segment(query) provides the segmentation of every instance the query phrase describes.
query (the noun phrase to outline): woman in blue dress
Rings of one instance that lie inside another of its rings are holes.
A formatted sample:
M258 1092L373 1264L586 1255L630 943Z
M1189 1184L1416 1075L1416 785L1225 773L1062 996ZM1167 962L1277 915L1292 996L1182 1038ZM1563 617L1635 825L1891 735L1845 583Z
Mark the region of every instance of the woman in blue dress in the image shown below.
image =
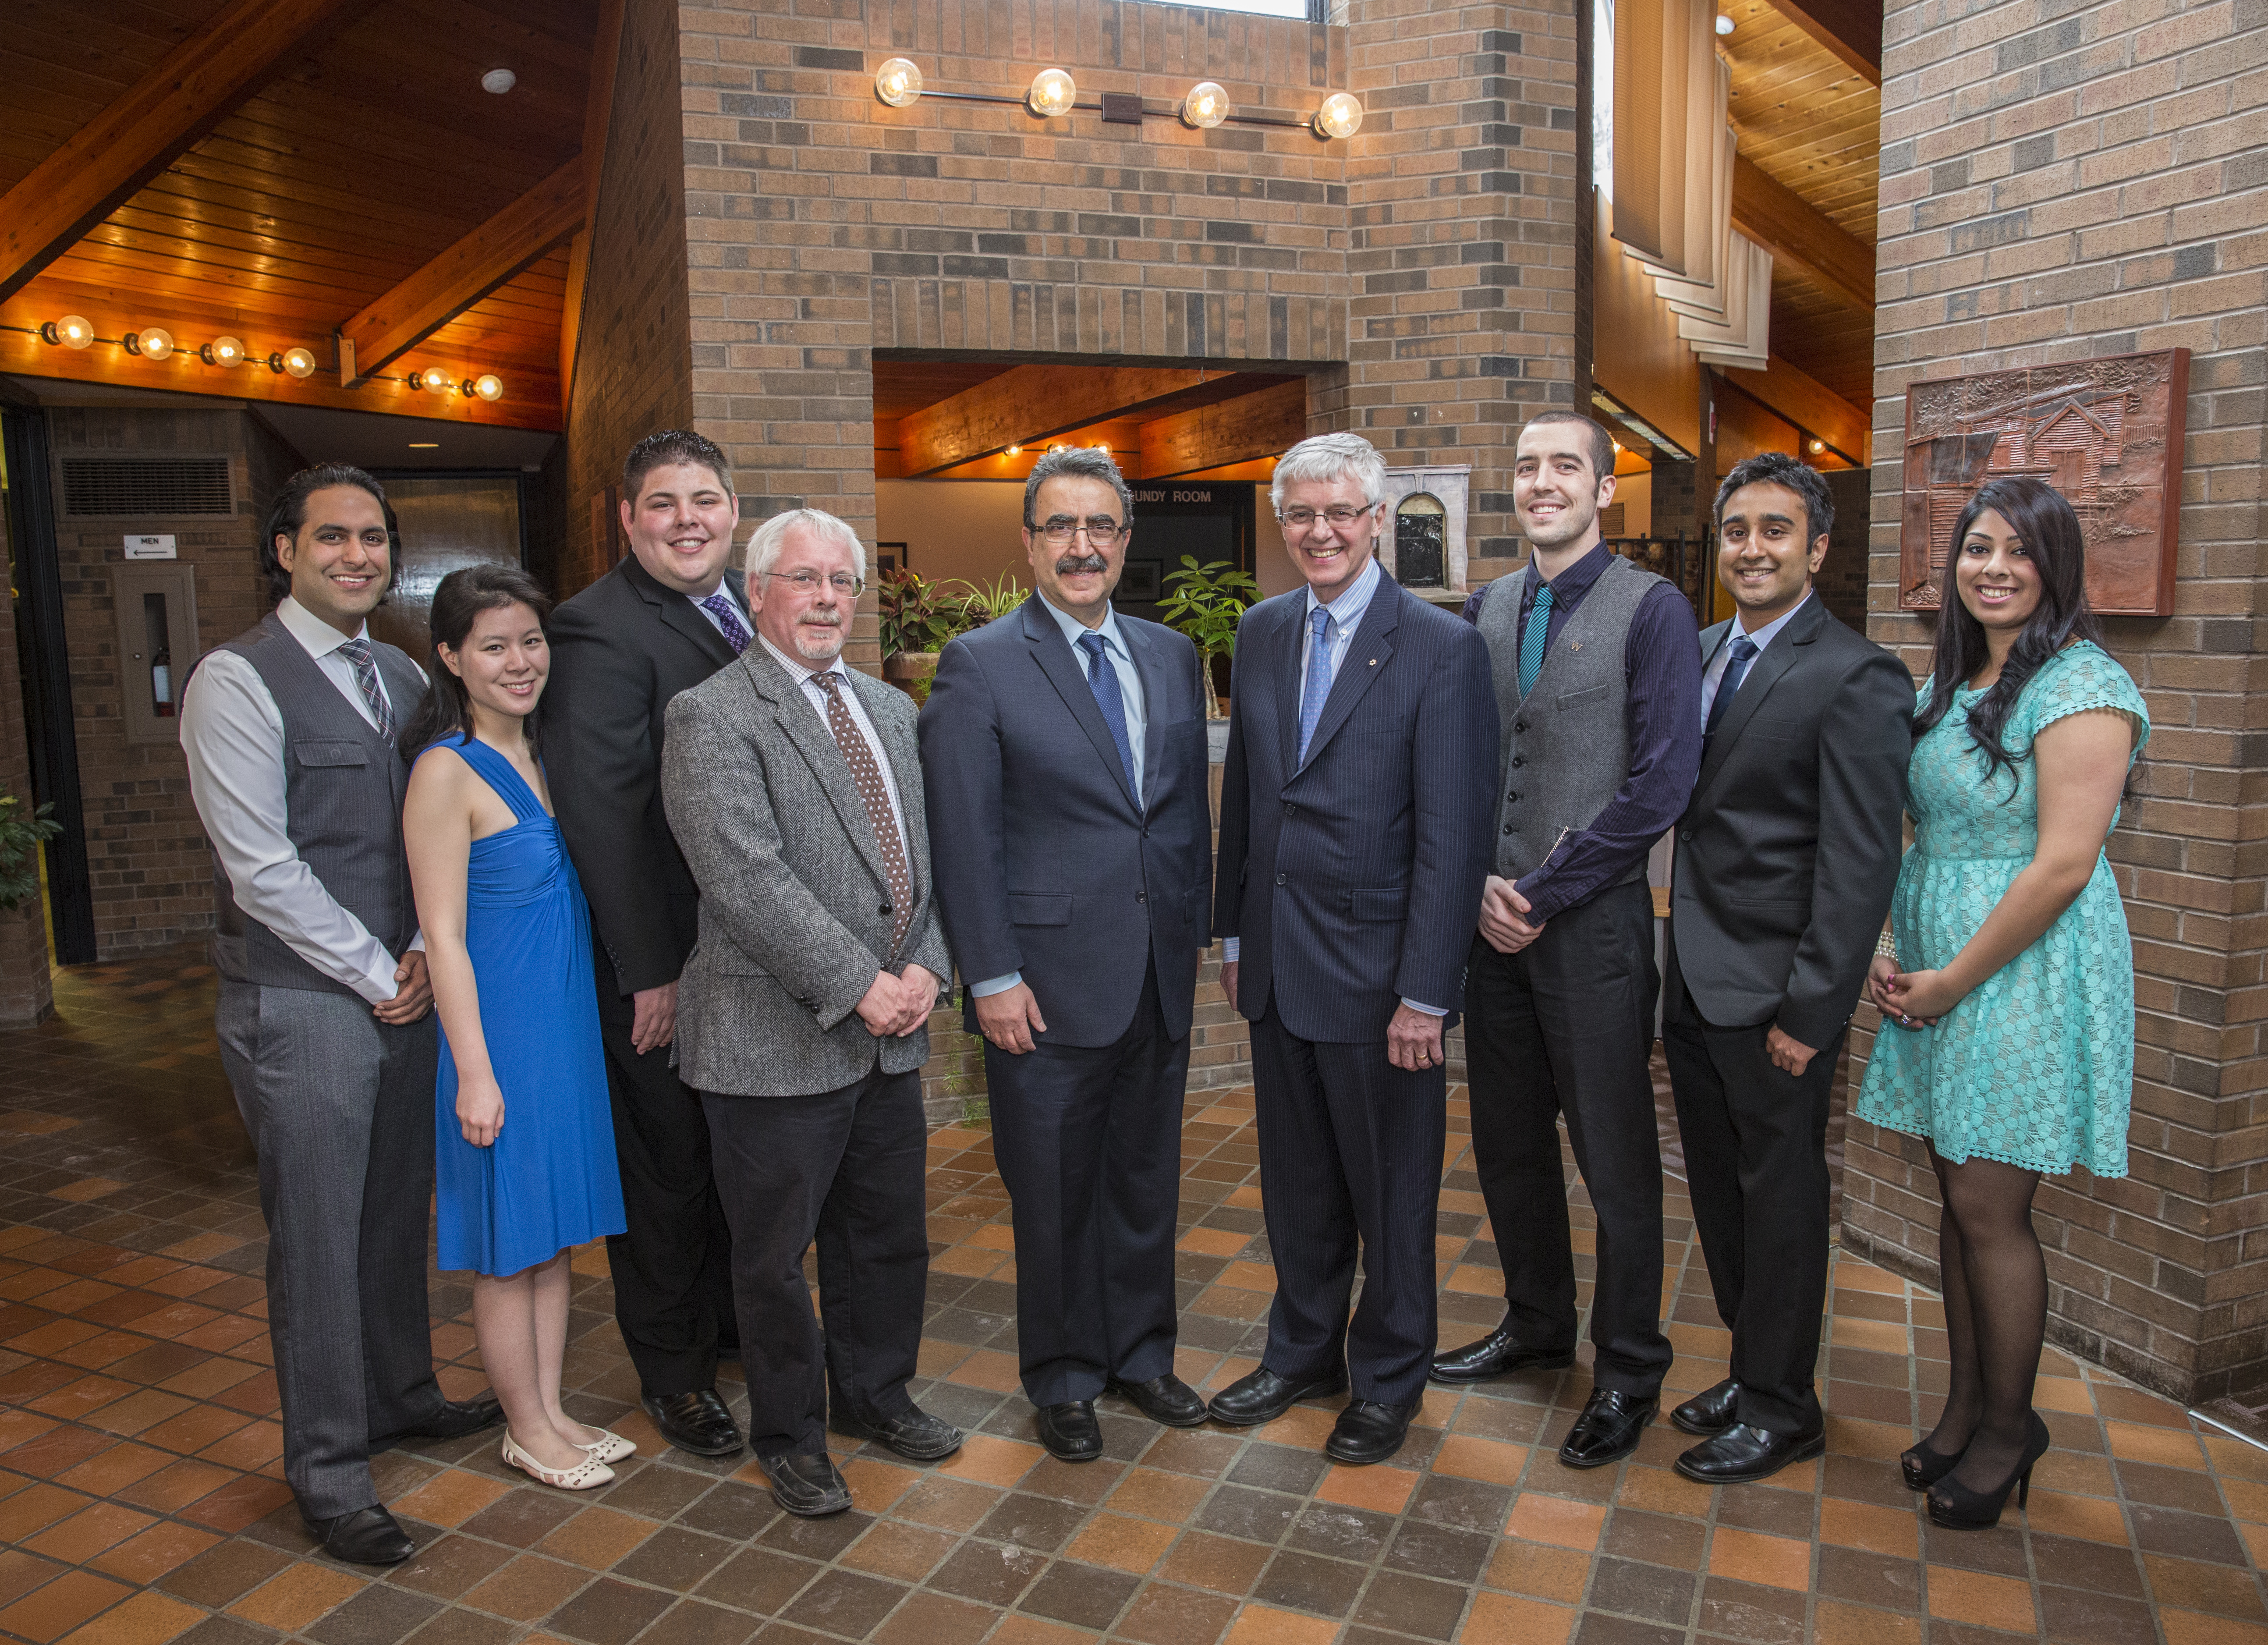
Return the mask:
M2024 1505L2032 1468L2050 1438L2031 1402L2045 1324L2046 1279L2030 1208L2042 1173L2124 1177L2135 1033L2132 950L2119 893L2104 852L2131 766L2149 731L2144 701L2131 678L2102 649L2086 600L2081 526L2067 500L2042 481L2014 476L1984 484L1956 521L1930 679L1920 690L1908 797L1917 830L1893 898L1890 951L1872 963L1867 997L1884 1012L1855 1112L1876 1125L1924 1138L1941 1191L1940 1266L1951 1374L1935 1429L1901 1459L1908 1485L1928 1491L1932 1522L1964 1530L1995 1524L2012 1488Z
M519 569L487 564L451 572L432 599L431 689L401 741L415 761L405 802L404 835L442 1035L436 1103L438 1265L474 1271L475 1337L507 1418L503 1460L542 1482L571 1490L605 1485L632 1443L568 1418L559 1402L571 1286L570 1248L625 1228L594 995L588 907L553 818L536 745L536 712L550 665L543 627L549 602Z

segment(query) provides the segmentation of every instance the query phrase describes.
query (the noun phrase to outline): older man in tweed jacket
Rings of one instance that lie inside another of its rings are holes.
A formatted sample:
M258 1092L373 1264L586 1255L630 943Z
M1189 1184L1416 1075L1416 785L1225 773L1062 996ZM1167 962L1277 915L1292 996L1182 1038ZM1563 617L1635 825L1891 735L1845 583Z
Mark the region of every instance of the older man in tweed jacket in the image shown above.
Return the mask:
M928 1055L924 1022L951 966L933 897L913 704L900 692L843 667L839 654L864 575L864 549L847 524L816 510L797 510L768 520L747 545L748 597L758 634L736 663L674 699L667 709L662 781L668 819L700 889L698 942L681 978L677 1039L683 1078L703 1096L718 1187L733 1236L732 1272L750 1404L749 1439L782 1509L805 1516L842 1512L851 1499L826 1451L826 1426L921 1461L957 1450L961 1434L911 1403L925 1286L924 1130L917 1072ZM800 1261L815 1234L825 1334L814 1318Z

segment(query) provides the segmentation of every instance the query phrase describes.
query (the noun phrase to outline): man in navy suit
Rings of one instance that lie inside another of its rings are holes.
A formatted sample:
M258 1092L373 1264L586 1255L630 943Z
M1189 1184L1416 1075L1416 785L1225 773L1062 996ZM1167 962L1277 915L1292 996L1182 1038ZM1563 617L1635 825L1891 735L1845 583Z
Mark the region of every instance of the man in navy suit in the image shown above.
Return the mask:
M1278 1280L1262 1366L1211 1400L1211 1415L1238 1427L1270 1421L1299 1399L1352 1388L1324 1452L1342 1464L1377 1463L1399 1450L1424 1390L1438 1331L1433 1242L1447 1117L1442 1036L1462 1003L1467 944L1489 867L1499 727L1485 643L1467 624L1404 592L1372 557L1384 516L1385 465L1359 436L1330 433L1301 442L1277 467L1271 494L1289 554L1308 586L1252 607L1240 626L1221 821L1214 928L1226 938L1223 987L1250 1023L1265 1216ZM1359 1239L1366 1282L1351 1324L1347 1317Z
M1094 1401L1108 1387L1157 1421L1183 1427L1204 1421L1205 1403L1174 1374L1176 1322L1174 1257L1182 1114L1197 966L1208 938L1211 827L1205 725L1209 687L1190 640L1162 626L1115 613L1108 599L1123 569L1131 497L1108 454L1081 447L1051 451L1035 466L1025 491L1023 538L1037 593L1017 610L946 647L919 727L938 897L949 944L968 988L968 1027L982 1033L997 1160L1013 1202L1020 1375L1046 1449L1068 1463L1102 1454Z

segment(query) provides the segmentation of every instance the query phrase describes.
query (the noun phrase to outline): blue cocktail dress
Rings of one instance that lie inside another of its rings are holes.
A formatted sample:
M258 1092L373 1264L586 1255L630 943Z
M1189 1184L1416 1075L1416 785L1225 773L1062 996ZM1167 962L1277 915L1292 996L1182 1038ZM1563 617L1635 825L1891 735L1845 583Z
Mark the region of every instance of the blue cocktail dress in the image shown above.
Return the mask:
M626 1229L605 1067L595 1006L590 919L585 896L554 820L504 755L475 740L452 736L426 749L446 748L465 760L513 810L513 826L472 841L468 872L466 941L478 991L482 1033L504 1105L504 1125L493 1146L481 1148L465 1140L456 1113L459 1074L445 1029L440 1034L436 1103L438 1265L499 1276L517 1273L575 1245Z

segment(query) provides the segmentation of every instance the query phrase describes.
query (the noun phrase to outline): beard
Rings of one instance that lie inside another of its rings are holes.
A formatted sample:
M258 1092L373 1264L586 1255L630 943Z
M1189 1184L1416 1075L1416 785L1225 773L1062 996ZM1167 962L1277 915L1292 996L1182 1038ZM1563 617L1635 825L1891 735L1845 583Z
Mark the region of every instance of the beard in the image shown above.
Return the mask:
M792 637L795 653L805 661L818 664L832 663L839 655L845 638L840 616L831 618L812 616L798 623Z

